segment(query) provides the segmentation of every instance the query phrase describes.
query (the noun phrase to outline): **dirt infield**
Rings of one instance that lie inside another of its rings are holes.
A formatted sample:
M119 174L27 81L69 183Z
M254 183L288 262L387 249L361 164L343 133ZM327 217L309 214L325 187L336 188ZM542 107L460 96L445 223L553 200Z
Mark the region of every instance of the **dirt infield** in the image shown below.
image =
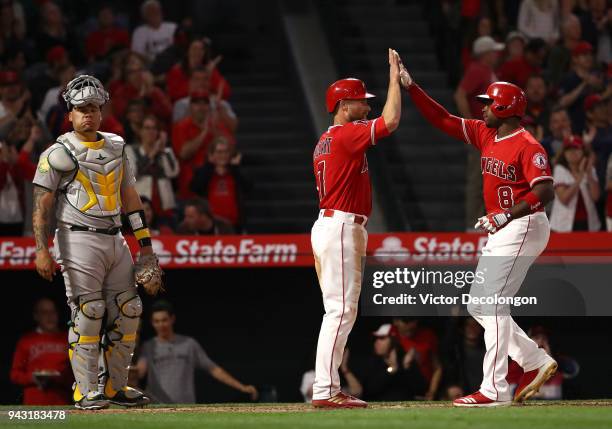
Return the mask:
M325 412L329 410L314 409L310 404L292 403L284 403L282 404L260 404L254 405L248 404L206 405L194 405L176 406L156 405L143 408L113 408L95 411L69 410L70 414L124 414L129 413L136 414L140 413L151 414L182 413L288 413ZM612 400L581 400L577 401L533 401L516 407L541 407L560 406L583 407L612 407ZM396 409L417 408L421 409L438 408L451 408L451 402L441 401L433 402L406 402L384 403L370 403L368 409Z

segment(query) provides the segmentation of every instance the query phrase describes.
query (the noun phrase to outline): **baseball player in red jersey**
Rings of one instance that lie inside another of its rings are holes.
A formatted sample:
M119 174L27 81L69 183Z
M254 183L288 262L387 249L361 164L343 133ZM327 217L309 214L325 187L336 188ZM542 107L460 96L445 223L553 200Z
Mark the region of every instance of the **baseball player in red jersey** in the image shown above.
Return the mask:
M366 120L371 109L366 100L375 96L366 92L365 83L357 79L343 79L333 83L328 89L326 95L327 108L333 118L333 124L320 138L313 153L313 166L320 203L320 213L312 229L311 240L317 273L323 297L325 311L318 340L312 405L321 408L345 408L366 407L367 403L341 392L338 369L341 364L346 343L356 317L362 279L362 261L366 254L367 234L365 226L371 211L371 190L366 151L380 139L387 136L398 127L401 111L401 94L399 76L399 56L390 48L389 53L390 76L386 103L381 116L373 120Z
M487 244L483 248L477 271L484 273L485 283L472 285L470 296L480 298L512 297L517 293L531 264L546 247L550 233L550 226L543 207L554 198L552 175L545 150L519 123L526 109L526 96L518 86L504 82L496 82L490 85L486 93L477 97L483 104L483 120L464 119L451 115L415 84L404 66L400 64L402 86L406 88L418 110L433 125L453 137L472 145L480 151L484 198L487 215L477 219L476 227L489 232ZM480 303L468 304L468 311L485 329L486 352L483 364L483 380L478 392L453 401L455 406L470 407L486 407L510 405L512 398L506 378L509 356L523 368L524 374L515 392L514 402L518 403L533 396L544 382L554 375L558 365L544 350L539 348L511 318L509 304L484 305Z

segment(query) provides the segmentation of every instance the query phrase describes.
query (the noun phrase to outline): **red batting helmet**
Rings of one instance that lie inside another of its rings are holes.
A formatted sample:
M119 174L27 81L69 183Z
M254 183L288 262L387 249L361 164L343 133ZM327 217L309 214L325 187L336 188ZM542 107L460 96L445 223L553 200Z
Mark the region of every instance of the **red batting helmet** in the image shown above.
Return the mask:
M326 93L326 104L328 112L332 113L334 110L338 102L342 100L352 100L372 98L376 96L372 94L368 93L364 82L358 79L352 78L345 78L337 81L330 85Z
M499 118L506 118L514 116L522 117L525 113L527 102L524 92L516 85L506 82L493 82L488 88L486 94L478 95L476 98L483 103L491 105L491 110L494 115Z

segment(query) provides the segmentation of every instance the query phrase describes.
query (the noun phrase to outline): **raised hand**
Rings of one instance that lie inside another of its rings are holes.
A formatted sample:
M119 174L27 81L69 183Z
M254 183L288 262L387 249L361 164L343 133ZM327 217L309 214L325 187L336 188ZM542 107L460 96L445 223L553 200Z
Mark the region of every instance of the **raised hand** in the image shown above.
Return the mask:
M399 75L400 71L399 62L400 64L399 56L395 50L389 48L388 50L390 70L390 82L399 82Z
M408 89L414 82L411 76L404 65L399 56L399 54L395 53L398 55L400 71L400 78L402 86L406 89Z

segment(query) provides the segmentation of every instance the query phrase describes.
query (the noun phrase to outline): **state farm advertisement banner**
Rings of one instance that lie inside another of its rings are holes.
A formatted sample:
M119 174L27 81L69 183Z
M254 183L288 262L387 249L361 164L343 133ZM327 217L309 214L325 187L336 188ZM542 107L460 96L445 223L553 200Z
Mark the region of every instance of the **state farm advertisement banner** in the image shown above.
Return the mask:
M305 234L285 235L198 236L160 236L152 238L153 246L162 266L167 269L230 267L305 267L314 265L312 255L309 235ZM486 244L487 236L478 234L454 233L413 233L370 234L368 245L368 255L390 262L430 261L435 262L472 261ZM584 233L552 234L545 255L568 255L597 256L612 255L612 233ZM35 242L31 237L1 237L0 242L0 270L34 269ZM131 235L126 238L134 255L138 250L137 243Z

